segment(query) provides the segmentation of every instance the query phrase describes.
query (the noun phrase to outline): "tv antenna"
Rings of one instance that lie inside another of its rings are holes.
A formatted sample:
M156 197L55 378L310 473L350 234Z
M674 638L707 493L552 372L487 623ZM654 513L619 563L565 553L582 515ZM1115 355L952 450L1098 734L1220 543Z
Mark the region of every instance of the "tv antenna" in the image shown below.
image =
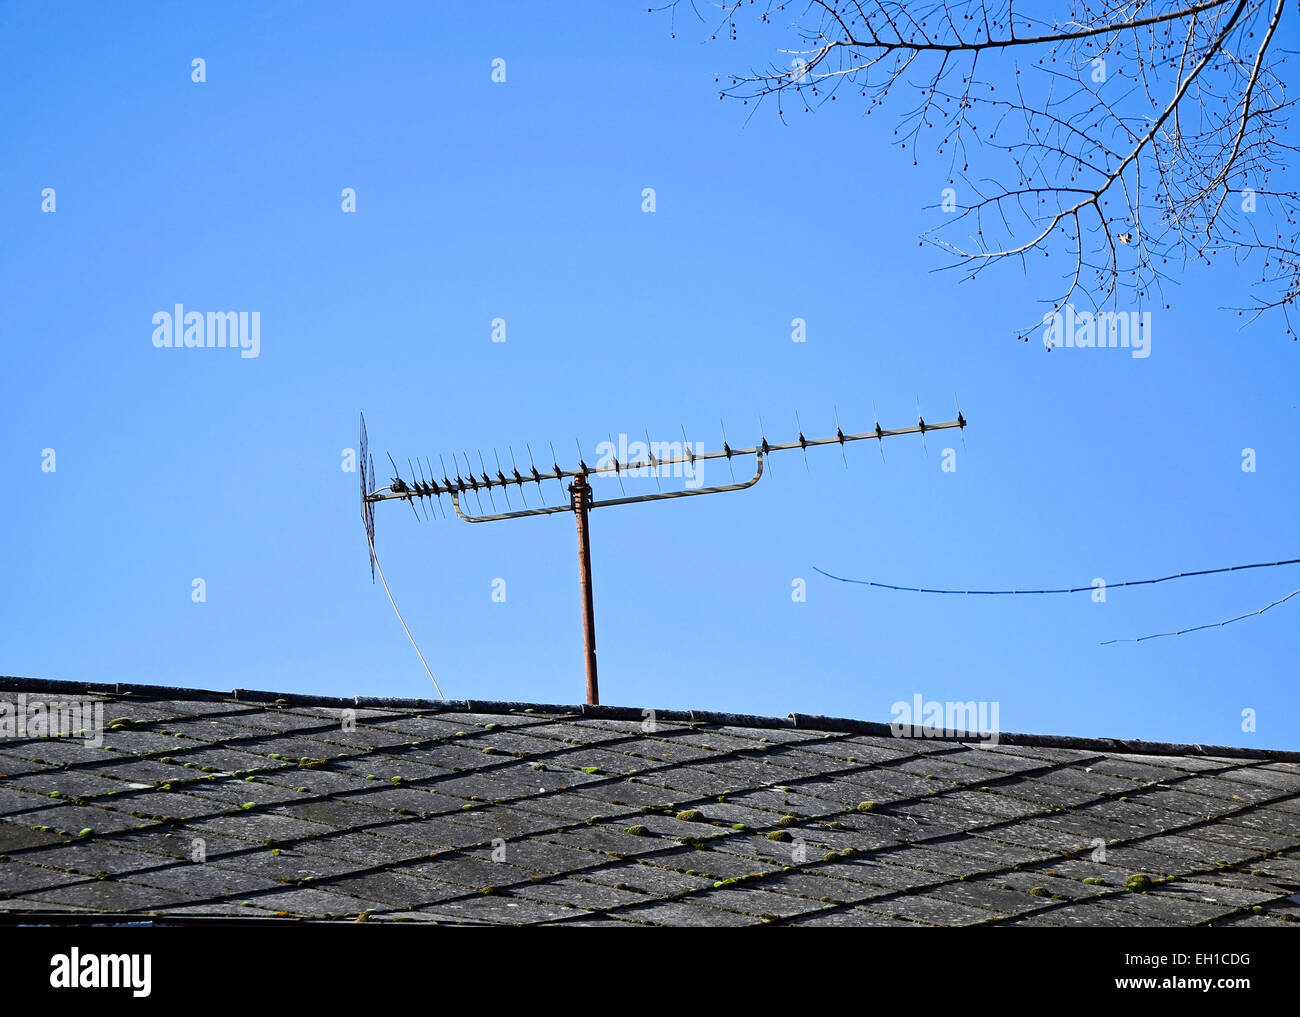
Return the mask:
M763 477L765 456L799 448L807 465L807 450L830 445L844 446L851 442L903 436L966 427L966 421L958 406L956 420L929 424L919 413L916 426L884 429L877 419L873 430L846 435L837 422L834 436L807 439L796 416L797 440L775 443L767 441L760 421L760 443L740 449L729 445L724 425L722 449L697 452L682 428L682 442L637 442L627 446L625 434L617 447L610 436L609 449L595 466L586 463L579 445L577 467L561 468L552 444L550 470L538 470L531 448L527 444L528 471L520 471L513 447L508 450L509 473L495 449L490 466L479 450L477 471L467 452L451 453L452 470L440 455L438 471L430 459L408 461L406 478L391 455L387 456L394 473L388 485L377 487L374 465L368 453L364 414L361 420L361 509L369 547L373 581L378 564L374 546L374 507L378 502L407 501L419 520L418 502L428 512L425 502L432 501L441 508L443 496L449 496L456 515L468 523L483 523L572 512L576 522L587 703L599 704L589 519L593 509L745 490L754 486ZM725 458L732 483L630 496L596 500L588 478L612 473L618 479L653 476L657 482L664 475L698 476L701 463ZM568 496L568 503L527 508L527 485L534 485L540 501L544 483L557 482ZM754 472L748 480L735 481L732 459L754 459ZM508 495L513 487L525 507L514 509ZM493 491L502 493L507 511L497 511ZM628 455L639 446L645 450L622 462L618 453ZM485 512L481 495L486 494L492 511ZM478 512L465 510L472 495Z

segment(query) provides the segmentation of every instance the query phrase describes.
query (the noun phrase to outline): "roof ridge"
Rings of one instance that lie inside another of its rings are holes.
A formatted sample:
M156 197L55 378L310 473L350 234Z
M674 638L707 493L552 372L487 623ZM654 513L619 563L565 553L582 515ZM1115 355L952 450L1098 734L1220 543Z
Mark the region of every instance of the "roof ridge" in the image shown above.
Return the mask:
M461 713L526 713L573 715L593 719L642 721L651 711L658 721L767 729L827 731L849 735L894 736L893 726L888 723L793 712L784 718L701 710L680 710L581 704L568 705L486 700L455 700L362 696L346 697L240 689L226 691L128 683L102 683L0 675L0 691L128 696L142 700L189 699L298 706L355 707ZM1071 736L997 732L997 745L1050 748L1157 756L1209 756L1232 759L1300 762L1300 751ZM977 732L927 735L922 741L982 744L988 740Z

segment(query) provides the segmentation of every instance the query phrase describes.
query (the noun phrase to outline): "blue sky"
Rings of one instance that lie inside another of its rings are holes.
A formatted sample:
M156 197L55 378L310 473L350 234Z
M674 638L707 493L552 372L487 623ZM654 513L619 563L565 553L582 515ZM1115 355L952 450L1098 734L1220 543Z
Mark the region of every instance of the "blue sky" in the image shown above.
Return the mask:
M1118 350L1046 351L1014 339L1056 278L1006 264L964 283L917 236L934 223L945 167L889 148L893 121L846 102L787 121L719 99L713 79L789 42L778 30L710 43L705 25L647 14L644 3L568 4L442 4L6 5L0 9L0 85L8 97L0 163L0 273L5 289L0 468L8 483L0 557L0 670L10 675L353 695L429 696L433 691L368 566L354 474L341 468L364 410L377 465L394 457L556 448L563 464L618 434L721 445L720 418L733 444L794 437L796 409L809 436L872 427L952 418L958 395L968 430L850 448L774 457L764 481L748 492L594 512L592 530L602 701L613 704L888 719L898 699L997 701L1002 730L1300 748L1295 693L1298 600L1226 628L1129 645L1099 642L1211 622L1256 609L1300 586L1300 569L1270 569L1069 598L939 598L835 584L812 569L902 584L966 587L1077 585L1296 556L1297 348L1273 318L1243 330L1234 313L1257 269L1181 269L1153 321L1150 358ZM377 549L398 603L448 697L574 703L584 695L574 527L569 515L476 526L383 504L377 507ZM174 306L260 312L260 352L154 348L152 316ZM807 320L807 342L791 342L793 318ZM506 319L507 341L491 342L492 319ZM56 212L42 212L42 189L56 190ZM192 59L206 61L206 82L191 81ZM1255 449L1256 472L1242 472L1242 449ZM506 60L506 82L491 81L493 59Z

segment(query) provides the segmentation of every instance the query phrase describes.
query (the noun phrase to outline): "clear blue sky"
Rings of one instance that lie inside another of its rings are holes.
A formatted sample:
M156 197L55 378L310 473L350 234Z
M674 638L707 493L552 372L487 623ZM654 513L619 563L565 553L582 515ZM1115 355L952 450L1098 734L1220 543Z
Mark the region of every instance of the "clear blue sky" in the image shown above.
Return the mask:
M732 443L793 437L796 408L808 435L870 429L875 405L884 427L951 418L955 392L970 423L964 442L946 433L854 448L778 457L753 491L595 512L592 522L602 699L611 704L888 718L897 699L998 701L1002 730L1300 748L1295 687L1300 599L1231 627L1133 645L1099 641L1201 624L1256 609L1300 586L1300 569L1271 569L1073 598L939 598L835 584L812 570L926 586L1011 587L1107 582L1297 555L1297 348L1274 319L1238 329L1251 269L1185 270L1154 320L1149 359L1114 350L1046 351L1012 339L1050 287L1008 264L964 284L916 236L934 223L945 167L888 148L893 122L845 102L789 122L718 99L714 79L789 41L778 31L710 43L704 25L647 14L645 3L268 4L9 4L0 9L2 342L0 476L4 476L0 672L28 676L340 694L431 696L433 690L368 568L355 475L340 468L365 410L375 459L494 449L558 450L562 464L618 433L721 444L720 417ZM378 549L399 604L449 697L574 703L584 695L573 519L566 515L471 527L453 517L418 524L404 504L377 506ZM261 353L154 348L152 316L173 306L261 312ZM807 319L807 342L790 341L792 318ZM507 342L490 341L495 317L507 320ZM191 82L192 59L206 60L206 83ZM1242 449L1256 449L1257 472L1242 472ZM340 211L345 187L356 189L357 212ZM956 447L956 472L942 472L943 448ZM41 212L42 189L56 190L56 212ZM807 580L807 602L792 601L793 579ZM656 189L657 211L641 212L645 187ZM1245 708L1257 711L1257 732L1240 730ZM493 59L506 60L506 83L491 81ZM206 581L206 603L191 601L193 579Z

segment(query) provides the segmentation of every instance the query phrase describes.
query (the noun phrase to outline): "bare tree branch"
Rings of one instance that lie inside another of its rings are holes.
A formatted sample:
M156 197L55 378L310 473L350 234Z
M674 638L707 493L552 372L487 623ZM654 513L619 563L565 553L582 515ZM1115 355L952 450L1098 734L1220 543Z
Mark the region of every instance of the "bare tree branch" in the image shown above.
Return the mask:
M1007 0L799 0L797 12L777 0L693 0L690 8L700 20L715 11L714 39L724 32L735 41L744 20L781 27L796 44L777 49L792 59L722 82L721 96L757 106L773 101L782 119L793 101L809 113L854 91L870 113L891 101L900 88L919 96L915 105L898 108L897 143L914 157L927 139L949 160L945 220L922 237L952 258L944 267L975 277L992 263L1048 256L1063 244L1071 257L1059 292L1048 298L1054 312L1076 298L1115 305L1122 294L1141 303L1162 295L1174 265L1254 262L1263 266L1243 316L1278 310L1287 333L1296 338L1289 315L1300 297L1300 233L1297 190L1273 182L1293 179L1296 148L1285 136L1292 104L1280 73L1288 52L1276 44L1287 0L1061 0L1061 16L1049 20L1024 11L1046 7Z

